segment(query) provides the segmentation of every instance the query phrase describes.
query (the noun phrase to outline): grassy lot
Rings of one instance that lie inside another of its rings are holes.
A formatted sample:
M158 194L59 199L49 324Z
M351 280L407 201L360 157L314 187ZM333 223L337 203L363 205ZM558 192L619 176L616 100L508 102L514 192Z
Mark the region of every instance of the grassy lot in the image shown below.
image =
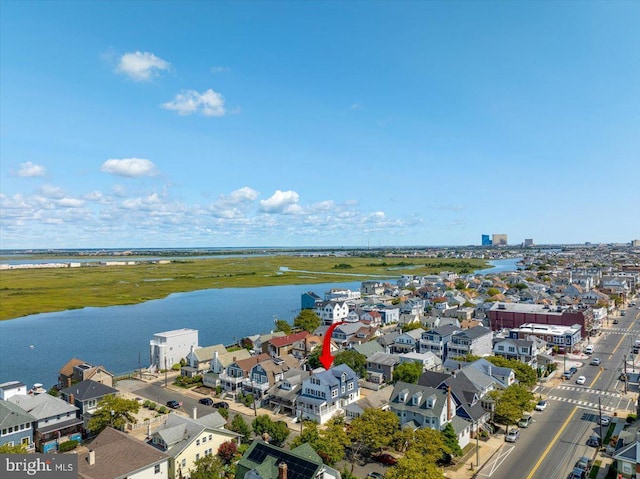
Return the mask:
M268 256L201 259L186 259L162 265L148 262L132 266L85 266L78 268L0 270L0 321L32 314L81 308L90 306L97 307L140 303L148 300L162 298L174 292L185 292L204 289L235 287L251 287L355 281L376 278L393 278L405 274L430 274L445 270L467 272L487 267L487 263L481 260L368 258L352 257L317 257ZM280 267L287 267L292 271L281 271Z

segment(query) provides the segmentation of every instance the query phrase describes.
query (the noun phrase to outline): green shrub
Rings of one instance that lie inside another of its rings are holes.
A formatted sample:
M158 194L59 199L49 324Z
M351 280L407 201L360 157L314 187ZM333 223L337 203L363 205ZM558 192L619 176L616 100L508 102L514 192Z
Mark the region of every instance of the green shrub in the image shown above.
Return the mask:
M637 419L637 415L635 414L629 414L626 419L626 421L628 424L632 423Z
M162 414L165 414L167 412L167 408L164 406L160 406L162 407L158 408L158 412Z
M171 368L171 370L175 371L179 371L181 368L180 364L174 364Z
M148 408L150 407L151 401L149 400L145 400L143 403L143 407Z
M152 402L151 402L148 407L151 410L155 410L157 406L156 403Z
M73 450L77 447L79 441L75 440L71 440L61 443L59 446L59 452L65 452Z
M225 419L228 419L229 415L229 413L228 409L224 408L218 408L217 412Z

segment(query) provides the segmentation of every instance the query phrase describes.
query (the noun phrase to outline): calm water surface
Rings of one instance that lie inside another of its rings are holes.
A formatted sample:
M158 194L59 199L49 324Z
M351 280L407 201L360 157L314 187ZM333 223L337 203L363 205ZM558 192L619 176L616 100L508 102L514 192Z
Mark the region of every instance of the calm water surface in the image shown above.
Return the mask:
M68 360L75 357L96 365L103 365L117 375L138 368L139 362L144 367L149 365L149 342L155 333L182 328L190 328L199 330L199 344L205 346L221 343L230 344L245 336L268 332L273 329L275 318L292 321L299 311L301 294L307 291L313 291L320 296L332 288L346 288L359 291L361 281L353 282L247 288L214 289L172 294L166 298L133 305L82 309L40 314L0 322L0 383L16 379L30 387L38 381L48 387L56 383L58 371ZM519 259L493 261L494 268L477 273L513 271Z

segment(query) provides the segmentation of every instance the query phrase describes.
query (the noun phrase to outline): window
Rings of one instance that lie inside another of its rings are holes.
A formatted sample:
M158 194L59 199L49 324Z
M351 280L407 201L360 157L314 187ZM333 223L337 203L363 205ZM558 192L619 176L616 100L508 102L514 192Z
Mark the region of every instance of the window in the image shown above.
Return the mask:
M511 346L509 346L508 349L509 352L515 352L515 347Z
M186 459L182 459L181 466L183 468L187 467L186 466Z
M196 445L199 446L200 444L200 439L199 439L196 441Z
M500 351L504 351L504 347L505 346L501 345L496 348Z
M160 469L161 469L159 464L156 464L154 467L154 472L155 474L159 474L160 473Z
M198 452L196 455L196 461L200 459L200 455Z
M25 437L21 439L21 444L27 446L30 444L29 437Z
M212 439L212 435L211 433L208 437L209 441L213 440Z
M338 393L337 389L332 389L331 393L331 397L333 398L337 397Z
M353 382L350 382L347 386L347 388L349 391L353 390Z

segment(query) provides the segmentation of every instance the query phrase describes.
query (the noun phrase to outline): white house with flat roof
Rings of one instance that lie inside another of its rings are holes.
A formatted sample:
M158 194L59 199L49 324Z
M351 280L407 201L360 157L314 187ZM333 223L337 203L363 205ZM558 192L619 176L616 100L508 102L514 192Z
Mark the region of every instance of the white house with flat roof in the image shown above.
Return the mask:
M509 338L520 339L528 339L529 336L535 336L545 341L549 344L565 347L572 347L582 339L582 327L578 324L571 326L551 325L532 323L526 323L517 328L510 329Z
M180 360L187 357L193 348L198 349L198 331L187 328L181 329L158 333L154 334L153 338L150 342L150 370L170 369L175 364L180 363Z

